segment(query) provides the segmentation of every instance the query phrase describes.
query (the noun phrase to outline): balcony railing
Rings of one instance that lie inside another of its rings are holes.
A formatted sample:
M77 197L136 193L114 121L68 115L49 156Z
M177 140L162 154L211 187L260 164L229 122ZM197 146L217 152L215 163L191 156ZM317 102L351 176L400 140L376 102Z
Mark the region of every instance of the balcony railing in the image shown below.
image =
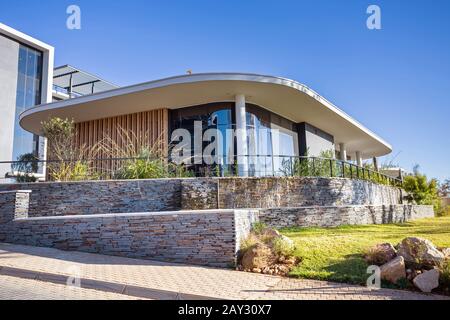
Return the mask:
M71 98L74 98L79 97L84 95L75 91L70 92L68 89L61 87L57 85L53 84L53 90L54 92L62 94L67 96Z
M240 176L255 177L304 177L345 178L371 181L376 183L394 186L402 186L402 180L386 175L367 167L362 167L347 161L335 159L316 157L282 156L265 155L251 156L223 157L213 165L199 164L186 164L176 165L170 159L152 158L103 158L83 160L39 160L23 162L17 161L0 161L0 166L11 165L11 173L5 178L10 178L26 174L30 175L43 176L35 173L37 167L46 169L45 175L48 180L70 181L91 180L125 179L129 177L149 174L150 178L191 177L236 177ZM147 170L151 173L139 172L139 170L143 171Z

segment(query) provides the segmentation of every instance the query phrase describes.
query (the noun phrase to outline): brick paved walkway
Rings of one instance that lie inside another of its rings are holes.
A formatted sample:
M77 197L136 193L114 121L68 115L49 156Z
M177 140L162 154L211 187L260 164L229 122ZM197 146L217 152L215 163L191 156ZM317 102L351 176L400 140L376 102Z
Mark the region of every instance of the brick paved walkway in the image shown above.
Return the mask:
M134 297L96 290L71 287L65 285L61 285L39 281L6 276L0 276L0 300L127 300L134 299Z
M265 275L245 273L236 271L167 263L74 252L65 252L53 249L4 244L0 244L0 298L5 297L4 291L10 288L3 285L3 281L12 281L10 276L41 279L40 285L45 286L43 281L56 282L51 286L47 286L44 292L60 291L66 277L80 273L82 288L97 289L88 291L104 291L105 297L97 296L101 299L115 299L115 296L108 296L105 294L122 293L134 297L158 299L198 299L207 298L230 299L250 299L254 300L265 299L328 299L339 300L422 299L447 299L447 297L428 295L405 291L384 289L371 291L364 287L309 280L291 279ZM92 292L86 292L88 298ZM24 293L24 299L29 297Z

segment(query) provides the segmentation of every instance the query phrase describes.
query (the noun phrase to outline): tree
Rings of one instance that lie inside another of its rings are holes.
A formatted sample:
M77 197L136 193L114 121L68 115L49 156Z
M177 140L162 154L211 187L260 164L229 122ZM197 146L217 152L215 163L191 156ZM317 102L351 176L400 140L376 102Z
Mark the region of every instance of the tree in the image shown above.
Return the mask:
M16 175L16 179L18 183L24 182L36 182L37 178L33 175L38 171L38 159L33 154L29 153L18 157L17 162L12 165L13 172Z
M445 197L450 194L450 179L446 179L443 183L440 184L439 193L439 194L441 197Z
M85 145L77 146L75 142L76 130L75 125L73 120L56 118L52 118L45 122L42 122L43 134L47 141L48 160L52 160L47 165L50 180L61 181L75 181L91 179L91 170L93 166L92 159L96 158L97 147L89 147Z
M410 200L412 200L416 203L420 205L433 205L437 213L440 209L441 203L440 199L438 195L438 183L436 179L427 180L426 175L420 173L417 165L414 169L414 174L405 177L404 180L403 187L410 195Z
M48 158L51 160L69 160L74 158L76 151L73 144L74 139L75 135L75 128L74 121L72 120L56 118L52 118L45 122L42 122L42 126L43 136L47 138L48 144Z

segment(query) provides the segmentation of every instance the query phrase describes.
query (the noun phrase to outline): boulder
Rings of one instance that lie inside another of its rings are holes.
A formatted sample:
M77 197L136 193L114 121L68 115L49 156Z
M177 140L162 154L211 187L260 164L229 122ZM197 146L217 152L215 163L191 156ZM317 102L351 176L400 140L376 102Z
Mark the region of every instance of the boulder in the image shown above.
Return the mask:
M281 238L282 241L288 246L292 248L295 248L295 244L293 240L286 236L282 235L280 235L279 238Z
M262 236L264 237L271 238L275 238L280 236L280 233L276 230L271 228L267 228L262 231Z
M407 278L409 281L413 281L414 278L421 274L421 270L408 269L406 270Z
M295 248L295 244L293 240L285 236L282 235L273 239L271 242L271 246L274 253L274 254L278 256L278 257L283 256L285 259L290 257L293 255Z
M413 282L415 286L423 292L426 293L430 293L435 289L439 287L439 281L440 273L438 269L431 269L433 270L426 271L415 278L414 278Z
M293 266L299 263L298 262L298 261L296 257L291 257L289 258L284 260L283 263L284 264Z
M442 266L445 260L444 254L437 249L433 244L433 243L428 240L414 237L410 237L403 240L400 244L398 250L398 256L402 256L405 260L406 264L409 265L420 268L432 268L435 266Z
M380 267L381 271L381 278L394 284L396 284L399 280L407 278L406 277L406 270L404 258L399 256L400 257L397 257L385 264Z
M386 243L382 244L378 244L369 249L365 257L365 259L368 264L381 265L385 264L390 261L394 259L397 255L397 253L394 247L389 243Z
M444 254L445 259L450 259L450 248L443 248L442 250L443 256Z
M258 243L254 246L245 252L242 258L241 263L242 267L246 270L263 269L271 264L272 257L272 253L270 248L263 244Z

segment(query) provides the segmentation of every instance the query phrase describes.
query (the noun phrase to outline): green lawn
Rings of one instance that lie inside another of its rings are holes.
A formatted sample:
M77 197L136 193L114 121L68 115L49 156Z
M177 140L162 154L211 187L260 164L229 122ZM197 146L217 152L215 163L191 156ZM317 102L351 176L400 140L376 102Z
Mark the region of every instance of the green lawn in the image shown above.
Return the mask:
M290 275L296 277L360 284L365 284L368 275L366 271L368 266L362 257L365 250L375 244L389 242L396 246L404 237L417 236L431 240L437 246L450 247L450 217L419 220L403 224L358 226L344 226L330 229L322 228L295 228L285 229L281 232L295 241L297 249L295 255L303 259L302 263L292 271Z

